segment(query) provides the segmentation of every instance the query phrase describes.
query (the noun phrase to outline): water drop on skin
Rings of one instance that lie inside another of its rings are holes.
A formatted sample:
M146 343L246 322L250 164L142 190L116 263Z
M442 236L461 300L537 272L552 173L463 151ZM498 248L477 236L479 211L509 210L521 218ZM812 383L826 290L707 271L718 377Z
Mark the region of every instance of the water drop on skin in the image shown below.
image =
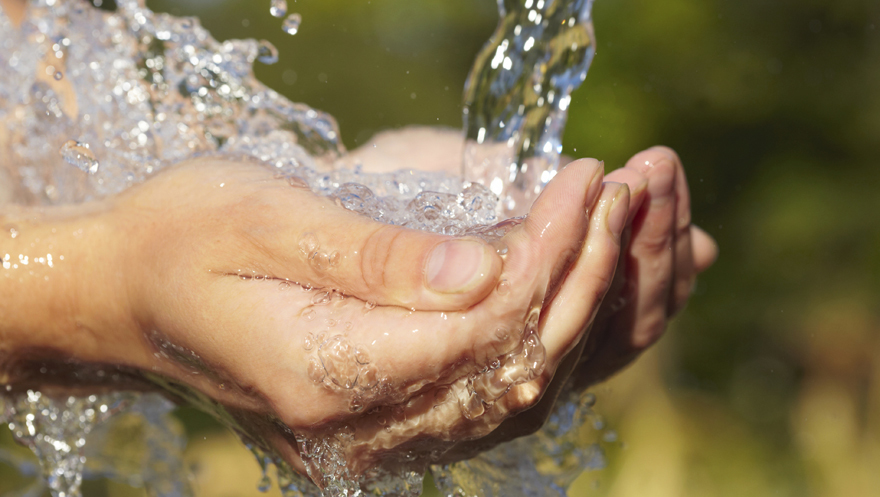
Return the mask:
M62 145L59 152L63 159L68 163L75 166L81 170L90 174L94 174L98 171L99 163L94 153L90 150L88 145L74 140L69 140Z
M282 30L290 35L294 35L298 32L301 22L301 15L297 13L293 13L287 17L284 21L282 25Z
M270 8L270 14L274 17L279 18L284 17L287 11L287 4L286 0L272 0Z

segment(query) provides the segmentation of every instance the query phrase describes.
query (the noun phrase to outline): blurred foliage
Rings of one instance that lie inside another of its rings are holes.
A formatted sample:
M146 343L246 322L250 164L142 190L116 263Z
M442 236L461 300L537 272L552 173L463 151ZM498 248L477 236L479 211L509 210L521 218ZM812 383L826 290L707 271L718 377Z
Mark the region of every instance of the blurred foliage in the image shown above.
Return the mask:
M676 149L685 162L692 190L694 220L719 240L722 257L700 280L691 303L658 346L627 371L596 389L600 409L619 434L605 471L584 474L570 494L624 497L695 496L880 496L880 262L880 172L877 155L880 138L880 3L875 0L598 0L594 14L600 49L585 85L574 94L564 147L569 155L599 157L613 170L637 151L660 142ZM217 38L264 37L280 48L280 64L256 67L258 76L279 92L337 116L348 147L358 146L379 130L419 123L460 127L461 89L473 57L494 28L496 13L492 0L288 0L290 11L304 15L298 35L285 35L264 1L155 0L152 8L197 17ZM257 468L246 451L226 435L211 435L191 412L183 420L193 435L190 454L205 496L256 495ZM130 495L109 485L93 495Z

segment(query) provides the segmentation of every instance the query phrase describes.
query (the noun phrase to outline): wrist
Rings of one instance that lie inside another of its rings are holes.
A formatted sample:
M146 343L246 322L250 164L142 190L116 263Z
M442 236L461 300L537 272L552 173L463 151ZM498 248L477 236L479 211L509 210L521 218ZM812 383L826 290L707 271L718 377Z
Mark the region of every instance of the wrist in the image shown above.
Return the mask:
M13 371L12 363L23 360L31 361L69 359L89 363L126 364L125 353L130 347L119 346L133 329L125 284L122 243L123 239L110 203L94 202L74 206L38 207L5 206L0 213L0 325L0 368Z

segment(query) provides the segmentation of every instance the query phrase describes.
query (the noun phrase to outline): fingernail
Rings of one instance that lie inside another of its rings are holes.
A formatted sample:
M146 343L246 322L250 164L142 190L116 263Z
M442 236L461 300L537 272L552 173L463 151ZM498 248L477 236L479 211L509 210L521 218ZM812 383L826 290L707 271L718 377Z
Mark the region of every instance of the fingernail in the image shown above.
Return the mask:
M675 169L673 163L667 159L663 159L655 163L648 174L648 191L652 200L664 199L671 196L674 190L675 182Z
M465 291L476 281L485 275L484 261L487 256L487 248L480 242L462 239L443 242L434 248L426 264L426 275L428 286L434 291L441 293L455 293Z
M587 209L590 209L600 190L604 177L604 161L600 161L596 170L587 189L587 193L585 198L587 203Z
M628 185L622 183L620 190L614 198L606 221L609 231L618 237L621 235L627 218L630 197Z

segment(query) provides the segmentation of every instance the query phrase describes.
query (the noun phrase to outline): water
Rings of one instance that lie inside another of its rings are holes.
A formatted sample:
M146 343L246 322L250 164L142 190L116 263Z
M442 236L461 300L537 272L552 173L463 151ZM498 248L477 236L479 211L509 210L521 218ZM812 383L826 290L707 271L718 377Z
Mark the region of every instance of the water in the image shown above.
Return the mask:
M139 0L118 0L116 13L106 13L74 0L34 0L26 23L18 30L0 13L0 79L0 118L13 132L8 173L31 204L62 204L104 197L121 191L186 158L213 155L256 160L299 187L307 187L377 221L452 235L472 234L496 243L516 222L497 223L513 213L521 213L555 172L570 91L584 78L594 48L588 2L498 1L502 21L473 68L466 91L466 130L465 175L474 182L415 170L376 175L335 166L345 154L334 119L324 113L289 101L253 78L253 62L276 63L278 52L268 41L240 40L217 42L193 19L152 13ZM432 468L441 489L449 495L557 495L584 468L601 466L598 442L583 449L571 440L589 438L591 407L574 396L561 404L555 418L537 435L506 444L467 462ZM114 418L100 407L114 405L108 412L169 406L157 397L127 395L56 399L35 391L8 396L0 406L16 437L37 452L53 496L76 497L88 461L100 464L100 453L86 457L90 434ZM316 432L294 434L310 476L329 495L419 495L424 468L443 454L442 444L433 444L431 451L407 450L387 457L383 466L354 473L352 453L368 445L343 424ZM407 423L414 423L406 392L382 382L381 373L344 333L330 333L303 344L311 353L310 373L315 383L350 395L352 412L358 412L372 398L382 395L388 405L369 414L388 440L406 439ZM479 419L513 386L534 379L544 368L537 309L516 332L500 330L498 336L509 352L436 392L436 410L453 410L468 419ZM317 488L276 458L220 405L199 393L146 374L147 379L213 414L246 438L262 466L277 465L277 479L286 496L319 495ZM315 290L309 318L346 326L328 303L342 294ZM186 489L144 468L141 483L162 495L186 495ZM335 257L304 237L300 244L314 264L331 267ZM167 463L179 459L179 444L167 443L150 460ZM41 77L36 65L49 56L63 77ZM282 30L295 35L301 19L295 12L284 20ZM118 461L105 459L98 473L119 477ZM281 18L287 6L275 0L271 14ZM155 412L146 425L164 426ZM510 292L502 282L496 292Z
M562 148L561 141L572 91L583 82L595 53L595 39L591 16L592 0L498 0L500 21L496 31L478 55L466 84L464 118L467 139L463 164L463 176L487 185L501 200L501 209L506 216L523 215L542 189L556 173Z

